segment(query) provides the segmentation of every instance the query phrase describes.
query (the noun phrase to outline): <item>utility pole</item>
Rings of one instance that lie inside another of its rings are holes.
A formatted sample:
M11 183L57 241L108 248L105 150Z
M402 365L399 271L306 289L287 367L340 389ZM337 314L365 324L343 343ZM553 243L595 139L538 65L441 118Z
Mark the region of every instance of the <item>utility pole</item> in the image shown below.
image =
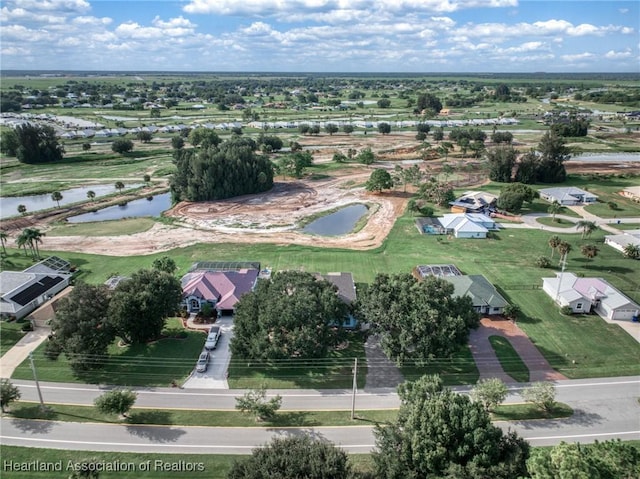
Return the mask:
M33 374L39 398L40 404L41 409L44 410L45 406L42 395L38 379L37 377L35 365L33 359L33 355L30 351L29 356L30 364Z
M558 277L558 285L555 298L555 302L558 303L558 302L563 275L566 265L566 259L567 253L564 253L560 261L561 268L561 272L559 276Z
M356 358L354 359L353 380L352 405L351 412L351 419L352 421L355 417L355 404L357 388L357 377L358 359Z

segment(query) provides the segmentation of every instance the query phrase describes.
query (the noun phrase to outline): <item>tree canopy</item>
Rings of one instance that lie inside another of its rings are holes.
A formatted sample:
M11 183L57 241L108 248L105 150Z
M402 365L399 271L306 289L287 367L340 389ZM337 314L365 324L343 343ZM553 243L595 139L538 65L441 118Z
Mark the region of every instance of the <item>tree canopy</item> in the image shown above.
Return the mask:
M307 435L276 438L263 447L254 449L251 456L247 459L235 460L227 479L262 479L266 478L291 479L347 479L351 477L351 468L347 453L328 442L318 439L314 439Z
M489 178L494 181L507 183L511 181L513 168L516 162L517 152L511 145L497 147L487 150L486 156L489 163Z
M28 124L24 124L19 126L14 130L17 140L18 147L14 150L17 158L21 163L33 164L40 163L48 163L58 161L62 159L64 154L64 147L60 145L52 127L47 125L43 126Z
M295 271L283 271L273 275L270 281L260 281L254 291L245 294L236 305L236 313L234 319L234 336L231 342L231 350L234 357L252 359L314 358L324 357L332 346L336 345L339 339L338 331L332 327L336 322L341 322L348 316L348 307L337 295L335 286L308 273Z
M56 308L55 316L52 322L52 335L46 346L45 355L51 359L57 358L62 351L68 359L71 367L76 373L102 367L106 358L108 347L115 337L115 333L110 323L107 312L110 299L109 290L103 285L90 285L79 281L68 295L60 300Z
M478 326L479 316L474 310L469 296L453 297L454 288L452 284L436 277L429 277L420 282L409 274L399 274L393 275L379 274L374 281L358 298L359 311L367 321L373 323L375 330L381 335L381 345L387 356L399 363L409 359L424 365L434 358L449 357L467 341L469 330Z
M271 162L267 157L254 154L255 142L245 140L239 136L221 143L218 147L212 146L206 149L192 150L176 150L176 164L177 170L170 181L172 196L175 201L187 200L192 201L208 201L267 191L273 187L273 167Z
M389 426L378 426L375 431L377 450L373 455L377 477L382 479L429 478L443 477L508 479L527 476L526 461L529 455L529 444L514 433L504 434L502 430L491 423L490 416L481 403L475 402L465 395L458 394L442 386L440 379L436 376L424 376L414 382L409 382L399 385L398 392L401 402L397 420Z
M387 170L378 168L373 171L370 176L365 185L366 190L380 193L382 190L392 188L393 186L393 180L390 173Z
M108 311L110 322L118 335L129 343L143 343L150 340L159 338L168 316L176 311L182 298L182 290L180 281L165 271L153 270L140 270L132 275L131 278L120 282L113 292Z

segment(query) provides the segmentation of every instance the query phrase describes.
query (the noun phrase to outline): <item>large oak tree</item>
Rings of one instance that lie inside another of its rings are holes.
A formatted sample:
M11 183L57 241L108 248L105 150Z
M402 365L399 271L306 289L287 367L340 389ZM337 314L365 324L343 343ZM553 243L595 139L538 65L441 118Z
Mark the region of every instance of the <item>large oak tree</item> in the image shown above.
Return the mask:
M454 288L452 284L436 277L429 277L420 282L409 274L399 274L393 275L379 274L371 285L358 298L359 309L365 320L372 323L381 337L381 346L388 357L399 363L410 360L424 365L434 358L449 357L467 341L469 330L478 326L479 317L473 308L471 300L468 296L460 297L453 296Z
M336 345L339 339L338 330L332 326L337 322L342 322L348 314L348 306L336 295L336 287L327 281L317 279L312 274L295 271L285 271L274 274L270 281L260 281L255 290L244 295L237 304L234 320L234 335L230 346L233 355L238 358L257 359L314 358L324 357L332 346Z

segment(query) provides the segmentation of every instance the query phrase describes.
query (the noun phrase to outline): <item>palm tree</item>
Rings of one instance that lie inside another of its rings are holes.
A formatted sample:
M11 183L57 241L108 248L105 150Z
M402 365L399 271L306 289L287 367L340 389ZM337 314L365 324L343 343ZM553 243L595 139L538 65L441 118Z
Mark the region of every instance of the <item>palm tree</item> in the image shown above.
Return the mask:
M576 227L579 229L582 229L582 239L586 238L584 236L589 237L593 231L597 230L598 228L597 224L595 222L586 220L581 220L576 223Z
M16 239L16 244L19 249L24 247L25 256L28 256L27 251L27 246L30 245L28 237L28 236L25 229Z
M121 193L125 186L123 182L121 181L117 181L115 184L115 188Z
M599 249L594 245L591 244L581 245L581 254L587 258L589 260L591 260L596 257L599 251Z
M553 201L549 207L547 211L552 215L552 221L555 222L556 220L556 214L560 212L562 208L562 207L557 201Z
M561 260L571 251L572 247L570 243L563 241L561 241L557 248L561 257Z
M551 254L551 258L553 258L554 251L556 250L562 241L560 237L556 235L549 237L548 244L552 250Z
M27 207L25 205L21 204L19 206L18 204L17 210L21 215L25 215L27 211Z
M35 228L26 228L22 234L26 235L26 240L32 250L32 254L34 259L40 259L38 243L42 243L42 238L46 234Z
M623 252L625 257L632 259L640 259L640 246L633 244L629 244L624 247L624 248Z
M88 192L87 190L87 198L91 201L93 201L96 196L96 194L93 190L89 190Z
M3 256L5 256L7 255L6 250L6 242L8 238L7 232L0 230L0 241L2 249Z
M58 209L60 206L60 200L64 199L63 198L62 194L58 191L54 191L51 196L52 200L57 202Z

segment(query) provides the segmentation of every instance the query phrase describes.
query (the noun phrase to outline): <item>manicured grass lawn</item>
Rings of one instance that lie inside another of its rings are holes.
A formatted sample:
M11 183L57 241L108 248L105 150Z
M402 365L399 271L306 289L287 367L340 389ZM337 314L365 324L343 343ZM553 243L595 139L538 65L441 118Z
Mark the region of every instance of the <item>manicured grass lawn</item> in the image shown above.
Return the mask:
M21 331L21 327L26 323L23 321L14 321L10 322L6 321L0 321L0 356L1 356L17 343L25 334Z
M604 218L625 217L640 217L640 204L633 201L620 195L619 191L629 186L637 186L640 180L638 177L628 178L620 178L618 177L610 178L605 181L599 180L595 180L591 177L585 176L571 176L565 186L575 186L583 189L587 189L592 193L598 196L598 203L587 206L586 210L591 213ZM617 204L617 209L611 209L608 205L609 201Z
M93 406L48 405L48 411L43 413L37 403L27 402L11 403L10 412L11 417L27 419L38 419L75 422L94 422L120 424L133 424L220 427L307 427L330 426L360 426L364 423L385 423L395 420L398 410L356 410L356 419L351 420L351 410L333 411L279 411L272 421L257 422L252 416L236 411L227 411L179 409L155 409L135 408L131 410L127 419L121 422L116 415L102 413Z
M615 223L611 225L620 230L629 230L640 229L640 223Z
M536 221L541 224L553 227L564 228L571 228L575 226L576 222L556 217L554 221L551 217L539 217Z
M405 364L400 367L401 372L406 380L415 380L426 374L438 374L446 385L453 385L474 384L479 378L479 373L469 348L464 347L450 359L434 359L427 367L419 367L409 364Z
M364 335L357 333L349 333L347 337L349 344L347 348L332 351L326 359L312 360L286 360L269 362L241 360L232 358L229 367L229 386L233 389L256 388L263 384L272 389L301 388L311 389L322 388L352 388L354 358L358 358L357 382L359 388L364 388L367 370L364 347L365 340Z
M72 223L55 225L52 229L47 232L47 236L112 236L129 235L146 231L153 227L155 221L150 218L128 218L115 221L111 221L84 223Z
M205 337L203 333L183 330L179 319L171 318L167 323L165 334L170 337L146 345L120 346L114 341L109 350L109 355L104 368L77 376L73 374L64 355L60 356L56 361L51 361L44 356L45 343L38 347L33 355L38 377L41 381L70 382L78 382L121 385L126 386L169 386L172 380L182 383L194 368L197 358L203 347ZM16 370L12 377L18 379L32 379L33 375L26 360Z
M597 315L579 315L565 316L560 314L550 298L541 290L523 292L517 296L517 301L525 312L525 316L518 323L554 368L568 377L573 379L582 378L640 374L638 359L640 352L640 345L625 331L617 325L607 323Z
M509 341L505 338L501 336L490 336L489 340L504 371L510 376L518 382L529 382L529 370Z

